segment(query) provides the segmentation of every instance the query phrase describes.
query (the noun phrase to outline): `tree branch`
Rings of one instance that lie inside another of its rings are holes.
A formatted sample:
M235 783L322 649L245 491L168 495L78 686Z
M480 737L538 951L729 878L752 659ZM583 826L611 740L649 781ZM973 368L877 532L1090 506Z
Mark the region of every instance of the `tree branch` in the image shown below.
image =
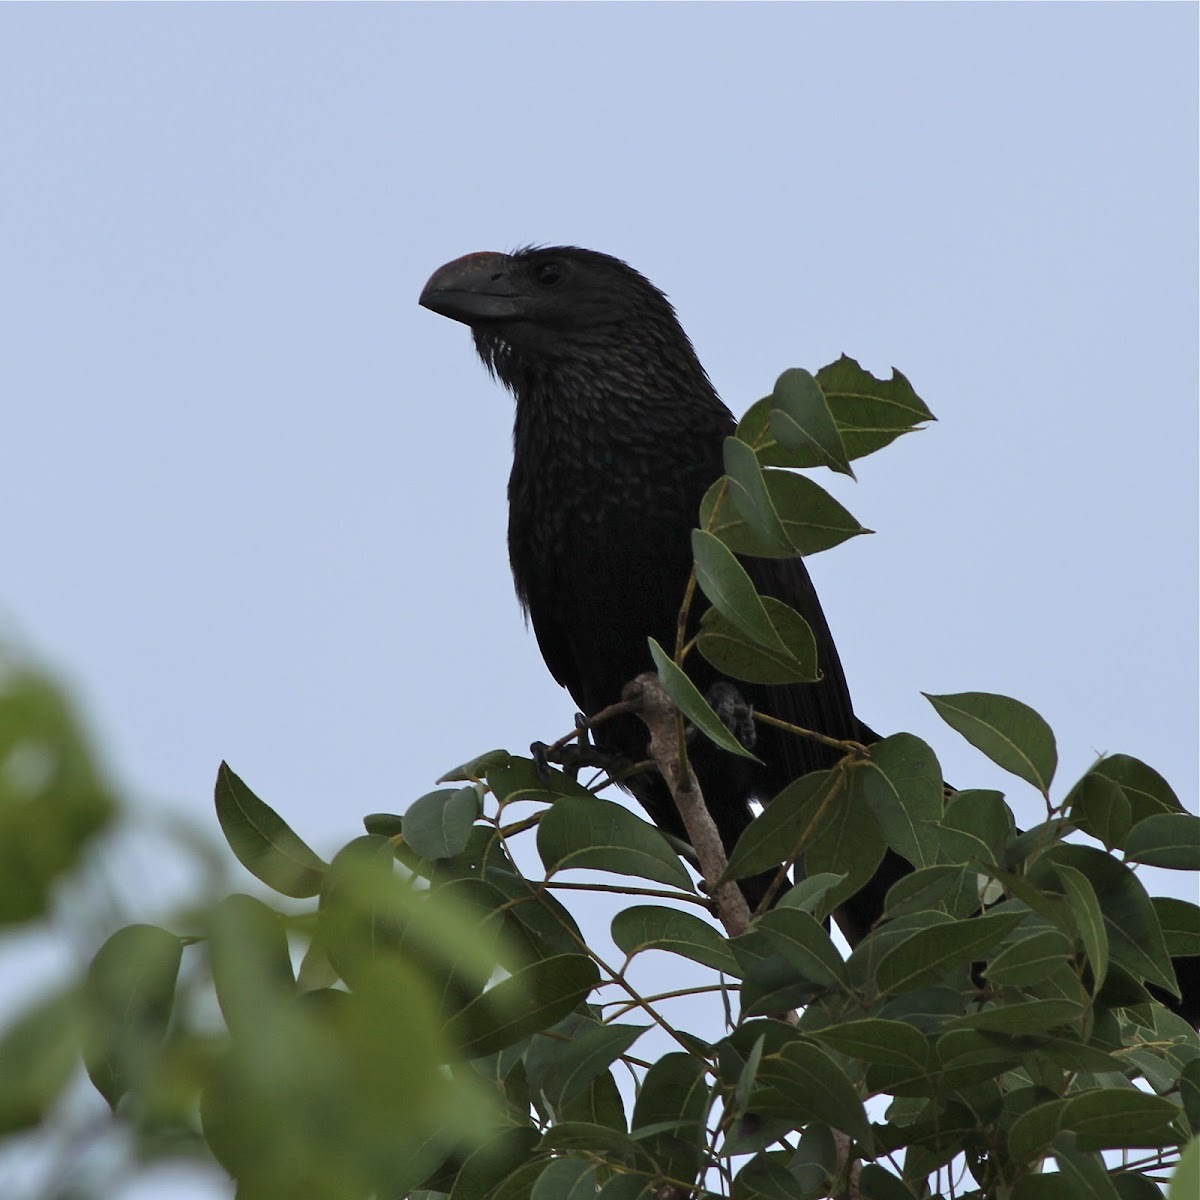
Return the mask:
M717 906L717 914L729 936L737 936L749 928L750 912L740 888L733 882L716 885L727 865L725 850L694 773L681 748L678 711L661 685L656 674L647 672L625 686L621 698L631 705L650 733L650 752L671 792L700 865L701 873Z

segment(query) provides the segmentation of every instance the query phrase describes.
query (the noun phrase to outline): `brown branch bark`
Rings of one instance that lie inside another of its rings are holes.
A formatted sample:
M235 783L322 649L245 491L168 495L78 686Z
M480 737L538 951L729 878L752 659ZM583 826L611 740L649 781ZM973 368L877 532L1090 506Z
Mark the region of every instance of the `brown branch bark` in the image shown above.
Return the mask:
M722 875L727 864L725 850L716 826L706 806L700 786L685 755L681 755L678 733L678 711L654 673L645 673L624 687L622 697L646 726L650 735L650 754L670 789L699 862L702 875L716 904L718 917L729 936L737 936L748 929L752 915L737 883L713 884ZM860 1164L850 1160L846 1186L840 1194L843 1200L860 1200L859 1179ZM851 1139L839 1131L834 1132L842 1173L850 1157ZM678 1192L664 1188L661 1195L673 1198ZM784 1019L796 1020L795 1013L782 1015Z
M622 699L633 704L636 713L646 726L650 735L650 753L669 787L700 865L702 875L716 904L718 917L729 936L737 936L748 929L751 915L744 896L736 883L716 884L727 864L725 850L694 773L685 755L681 755L678 733L678 711L654 673L645 673L623 688Z

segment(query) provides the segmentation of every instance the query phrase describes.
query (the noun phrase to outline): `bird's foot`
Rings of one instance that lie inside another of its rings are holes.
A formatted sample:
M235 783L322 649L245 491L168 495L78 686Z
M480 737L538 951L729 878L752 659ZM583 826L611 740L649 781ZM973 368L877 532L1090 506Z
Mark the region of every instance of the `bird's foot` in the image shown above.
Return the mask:
M553 748L542 742L532 743L530 747L531 755L540 778L546 781L551 766L559 767L574 781L580 770L586 768L596 768L611 776L618 774L629 765L625 756L605 751L592 744L587 734L587 719L580 713L575 713L575 723L580 735L575 742Z
M753 709L733 682L726 680L719 680L708 689L705 698L722 723L745 748L753 749L757 739L757 732L753 717ZM690 723L685 733L689 741L694 740L698 731Z

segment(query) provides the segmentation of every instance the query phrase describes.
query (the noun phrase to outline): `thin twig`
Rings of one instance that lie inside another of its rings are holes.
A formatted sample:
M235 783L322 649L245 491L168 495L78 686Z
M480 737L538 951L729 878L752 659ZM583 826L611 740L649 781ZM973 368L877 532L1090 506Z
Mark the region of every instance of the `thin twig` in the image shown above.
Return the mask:
M859 741L837 739L806 728L789 723L755 709L752 715L757 720L800 736L805 737L859 759L869 758L869 749Z
M634 895L673 900L683 900L708 909L710 902L707 898L680 891L644 888L632 888L627 885L617 885L594 883L577 883L546 880L535 885L551 889L612 892L624 895Z
M583 722L570 732L544 748L543 752L547 757L574 741L582 734L612 718L632 711L632 707L627 701L619 701L586 718Z

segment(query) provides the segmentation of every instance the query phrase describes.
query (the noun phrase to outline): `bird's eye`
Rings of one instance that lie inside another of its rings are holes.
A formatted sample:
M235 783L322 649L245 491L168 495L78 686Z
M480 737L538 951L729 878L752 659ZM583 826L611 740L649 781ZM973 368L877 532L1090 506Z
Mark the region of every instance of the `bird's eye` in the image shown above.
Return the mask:
M560 263L549 261L539 264L535 269L535 278L538 283L544 286L554 286L563 278L564 272Z

